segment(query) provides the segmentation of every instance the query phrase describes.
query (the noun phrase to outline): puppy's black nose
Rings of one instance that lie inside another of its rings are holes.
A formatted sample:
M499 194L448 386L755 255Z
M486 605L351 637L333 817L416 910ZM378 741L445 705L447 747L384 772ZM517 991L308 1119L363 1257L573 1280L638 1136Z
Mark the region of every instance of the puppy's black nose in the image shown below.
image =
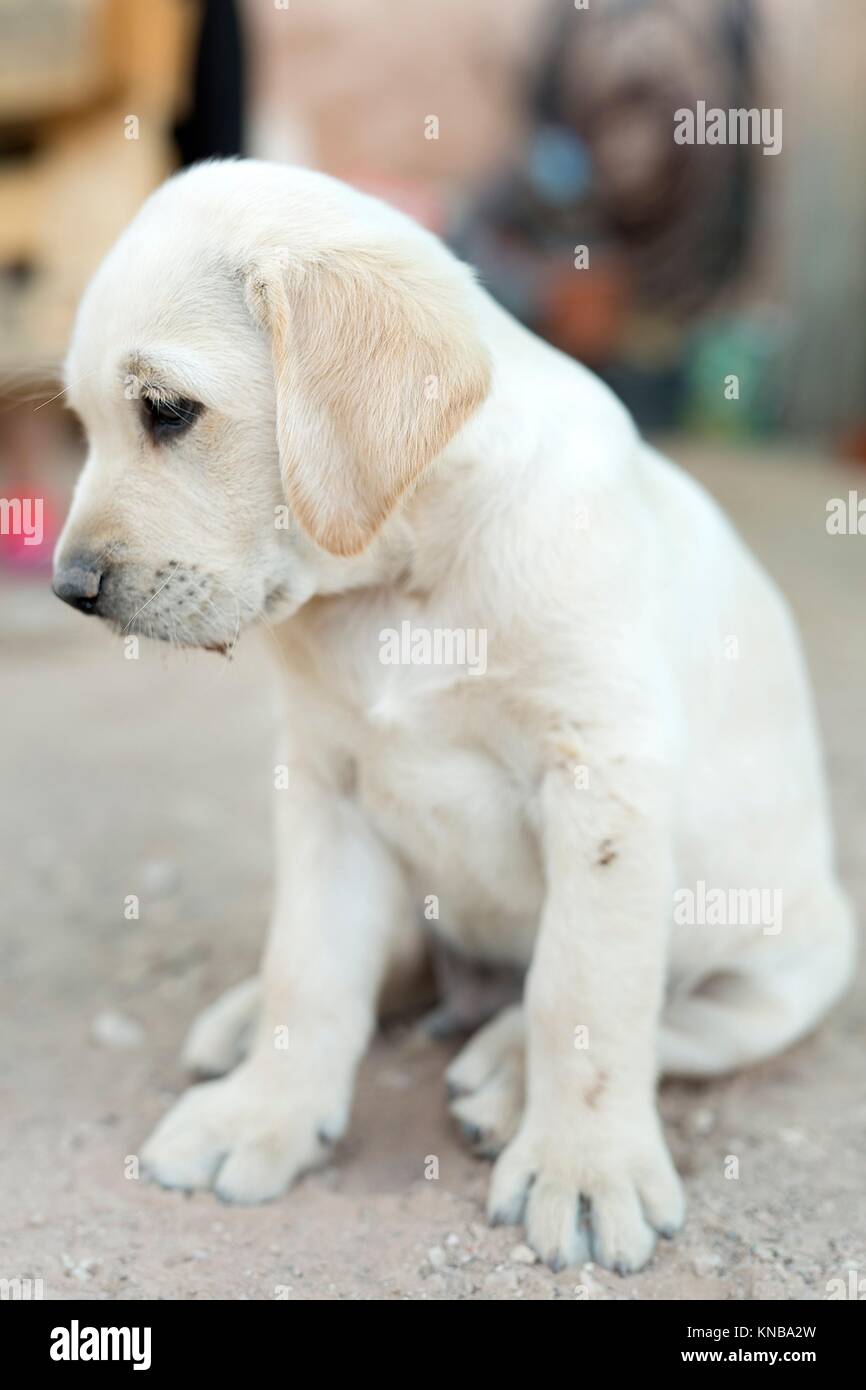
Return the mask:
M105 578L105 571L98 561L96 557L75 556L69 562L58 567L55 573L52 586L54 592L58 598L85 613L97 613L99 601Z

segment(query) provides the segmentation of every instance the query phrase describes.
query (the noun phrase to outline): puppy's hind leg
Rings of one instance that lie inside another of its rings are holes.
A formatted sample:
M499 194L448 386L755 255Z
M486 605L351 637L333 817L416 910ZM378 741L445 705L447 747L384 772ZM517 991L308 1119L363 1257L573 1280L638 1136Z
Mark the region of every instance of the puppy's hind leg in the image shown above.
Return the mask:
M476 1033L482 1026L500 1014L506 1005L517 1003L522 996L526 969L510 965L473 960L435 934L429 940L433 971L438 988L439 1004L421 1020L421 1029L433 1038L447 1039L462 1034Z
M214 1077L225 1074L241 1061L248 1050L261 1003L262 991L259 976L253 976L225 991L195 1019L188 1032L182 1051L182 1062L187 1069L198 1075Z
M669 1076L712 1077L754 1064L780 1052L812 1030L844 990L851 978L855 957L855 926L848 902L835 886L804 899L786 913L785 932L764 942L762 950L743 966L711 977L689 994L668 1001L660 1033L660 1073Z
M504 1009L490 1022L475 1034L452 1062L446 1074L446 1083L451 1097L450 1110L464 1136L479 1156L495 1157L516 1133L525 1103L525 1027L522 1007L514 1005Z

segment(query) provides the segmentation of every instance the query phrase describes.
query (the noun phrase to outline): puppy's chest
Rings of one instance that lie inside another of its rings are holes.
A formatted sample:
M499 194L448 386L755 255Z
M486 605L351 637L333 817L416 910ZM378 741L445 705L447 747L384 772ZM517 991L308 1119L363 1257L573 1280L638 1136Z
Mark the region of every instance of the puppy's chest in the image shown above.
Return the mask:
M419 898L425 900L441 931L482 952L522 955L521 939L534 928L543 888L536 831L535 790L538 776L526 738L505 712L494 675L482 668L482 644L469 638L450 647L429 628L429 641L418 640L419 624L408 633L398 625L366 628L334 649L334 660L343 664L349 708L346 731L356 769L356 794L370 822L397 851L412 873ZM397 635L389 652L382 643L381 632Z

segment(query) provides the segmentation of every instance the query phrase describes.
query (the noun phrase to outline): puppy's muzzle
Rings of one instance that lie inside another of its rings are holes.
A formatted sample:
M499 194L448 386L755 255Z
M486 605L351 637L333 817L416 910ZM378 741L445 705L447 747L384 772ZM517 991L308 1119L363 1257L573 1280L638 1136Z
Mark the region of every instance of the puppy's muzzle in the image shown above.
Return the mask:
M55 572L52 585L53 591L58 598L85 613L100 614L100 598L103 594L107 570L96 556L78 554L58 566Z

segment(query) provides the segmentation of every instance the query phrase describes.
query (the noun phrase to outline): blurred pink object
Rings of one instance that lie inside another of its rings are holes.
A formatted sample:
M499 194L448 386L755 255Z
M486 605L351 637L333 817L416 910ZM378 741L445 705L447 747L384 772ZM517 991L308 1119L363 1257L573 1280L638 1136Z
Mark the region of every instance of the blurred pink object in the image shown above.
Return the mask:
M437 234L444 235L448 213L445 199L430 184L417 180L391 178L349 171L341 175L351 184L364 192L376 197L396 208Z

